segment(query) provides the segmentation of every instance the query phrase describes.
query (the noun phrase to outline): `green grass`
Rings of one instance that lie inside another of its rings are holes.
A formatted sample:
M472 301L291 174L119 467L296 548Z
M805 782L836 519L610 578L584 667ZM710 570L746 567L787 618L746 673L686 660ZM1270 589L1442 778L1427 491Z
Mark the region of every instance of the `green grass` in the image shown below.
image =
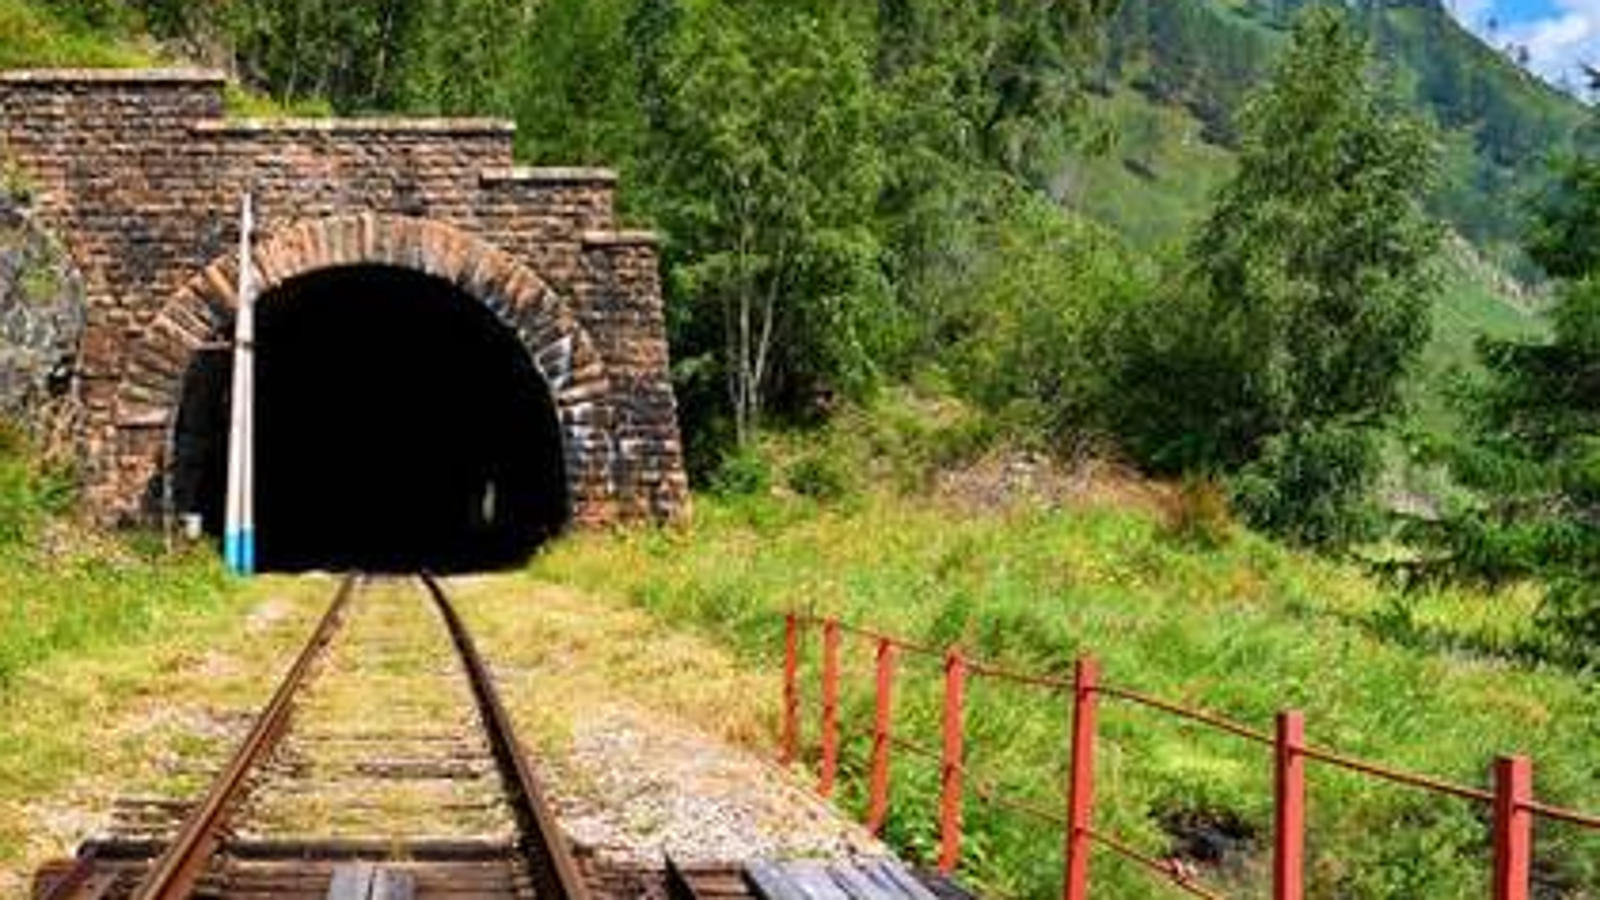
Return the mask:
M226 587L222 573L209 554L166 554L148 535L114 539L75 525L68 516L74 502L71 472L40 459L30 447L28 439L12 426L0 422L0 693L9 690L23 672L56 656L80 651L102 642L131 640L162 627L165 613L199 609L213 604Z
M121 547L48 554L29 548L10 548L0 552L0 697L27 671L58 656L88 651L110 644L134 641L166 628L174 619L215 607L226 591L225 580L210 553L172 558L144 558Z
M1410 393L1415 412L1413 426L1442 434L1454 430L1458 413L1451 408L1449 394L1453 382L1461 376L1481 370L1476 348L1480 340L1541 340L1549 335L1549 324L1531 300L1508 298L1492 281L1490 265L1468 255L1460 246L1448 246L1442 256L1442 290L1433 308L1431 336L1412 375Z
M1192 226L1210 209L1214 193L1231 177L1235 162L1232 152L1205 142L1200 135L1200 123L1181 108L1154 104L1130 89L1120 88L1110 98L1092 97L1091 111L1113 128L1117 142L1108 154L1072 159L1059 176L1066 203L1084 214L1121 232L1135 247L1154 252L1177 246L1187 237Z
M142 31L136 14L120 9L105 24L90 25L39 0L0 0L0 70L31 68L139 68L184 65L188 62L173 59ZM307 99L285 104L250 89L230 82L224 94L225 107L230 115L242 117L330 116L332 107L324 100Z
M170 624L169 617L214 608L229 587L213 555L202 551L166 553L155 536L135 534L113 537L76 525L68 516L74 500L69 473L40 461L16 432L0 424L0 701L26 672L57 657L86 651L107 644L135 641Z
M158 57L154 50L129 36L84 26L52 10L49 5L28 0L0 0L0 69L39 67L102 67L123 68L156 65Z
M172 674L171 652L178 648L191 659L199 658L210 635L240 607L239 596L210 552L167 554L150 535L108 536L73 523L68 513L73 499L66 474L38 460L15 430L0 426L0 895L20 888L41 853L61 851L58 836L41 827L54 810L104 806L109 796L94 793L109 770L126 780L141 766L155 766L144 735L108 731L106 717L122 711L139 718L142 707L156 702L164 713L173 710L172 697L154 689L157 681ZM168 732L153 724L151 734Z
M1600 731L1600 697L1587 682L1562 671L1522 668L1508 660L1526 636L1533 595L1488 596L1451 592L1405 597L1372 584L1353 569L1290 552L1247 533L1214 550L1184 544L1149 513L1106 508L976 511L877 495L841 511L794 499L700 500L694 525L682 530L580 536L562 542L534 565L538 576L629 599L675 627L688 622L737 647L757 664L775 668L781 649L781 611L806 609L937 645L960 642L969 653L1021 669L1064 675L1083 652L1100 656L1110 681L1216 710L1264 729L1283 706L1305 709L1313 742L1470 784L1483 784L1495 754L1518 751L1534 755L1540 796L1600 810L1600 782L1591 760ZM1176 849L1161 821L1231 822L1247 847L1233 866L1206 874L1234 892L1263 889L1271 820L1270 762L1263 749L1189 728L1141 710L1110 705L1102 719L1098 823L1150 851ZM1311 779L1312 897L1475 897L1483 894L1489 855L1483 812L1459 803L1317 768ZM1065 699L978 682L968 707L971 766L1016 796L1058 809L1065 761ZM969 799L963 875L997 896L1048 897L1057 892L1060 840L1055 830ZM937 779L935 767L902 755L896 762L892 842L926 860L934 852ZM869 649L853 643L847 655L845 798L860 808L870 706ZM1575 886L1600 882L1600 839L1540 828L1540 869L1585 897ZM896 728L924 743L937 745L938 663L911 661L903 670ZM1160 896L1145 874L1101 853L1094 862L1096 891L1112 897ZM807 674L807 726L816 716L814 644Z

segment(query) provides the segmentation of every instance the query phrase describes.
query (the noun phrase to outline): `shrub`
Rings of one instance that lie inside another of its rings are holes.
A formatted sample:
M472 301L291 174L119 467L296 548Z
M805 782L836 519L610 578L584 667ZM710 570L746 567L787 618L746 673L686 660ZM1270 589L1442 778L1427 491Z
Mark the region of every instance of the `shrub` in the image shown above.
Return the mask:
M1027 198L999 211L998 221L985 233L988 254L965 275L964 298L956 314L962 336L948 353L950 370L963 373L956 387L981 406L1061 443L1097 431L1106 405L1115 402L1109 376L1117 370L1115 333L1148 285L1142 265L1114 234L1088 222L1062 215L1059 209L1041 200Z
M1300 427L1268 438L1258 459L1249 464L1231 481L1235 506L1251 525L1275 533L1297 544L1313 546L1339 546L1370 537L1376 520L1366 492L1380 464L1372 434L1364 428L1326 424Z
M801 457L789 466L786 475L787 484L795 493L821 501L836 501L853 492L854 487L848 465L835 456L820 451Z
M1600 667L1600 591L1589 578L1569 576L1556 581L1548 590L1537 619L1545 655L1566 665L1582 668Z
M752 446L737 449L725 456L711 480L712 491L719 495L728 497L757 495L769 492L772 485L772 470L768 461Z

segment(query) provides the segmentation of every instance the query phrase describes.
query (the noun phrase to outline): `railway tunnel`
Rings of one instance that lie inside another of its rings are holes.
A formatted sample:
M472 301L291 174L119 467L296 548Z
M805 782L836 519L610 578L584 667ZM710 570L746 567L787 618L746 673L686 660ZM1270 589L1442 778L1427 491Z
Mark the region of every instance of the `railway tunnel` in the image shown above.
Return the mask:
M263 294L257 304L255 487L258 567L267 570L329 569L471 571L516 565L567 522L570 514L559 420L547 386L516 333L479 300L447 281L403 267L364 265L323 269L289 279ZM231 349L217 346L195 356L186 373L173 440L173 509L200 514L206 534L219 537L224 517Z

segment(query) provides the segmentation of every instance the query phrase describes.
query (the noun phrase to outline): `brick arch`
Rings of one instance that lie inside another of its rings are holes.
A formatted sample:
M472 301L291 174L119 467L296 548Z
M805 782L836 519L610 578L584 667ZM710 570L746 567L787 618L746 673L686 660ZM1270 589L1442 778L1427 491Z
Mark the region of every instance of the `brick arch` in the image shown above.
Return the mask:
M517 334L546 385L559 418L571 516L577 522L598 522L609 518L614 464L610 378L599 351L565 299L519 259L458 228L431 220L400 216L365 214L311 220L276 229L257 242L252 257L260 296L296 277L331 268L365 265L394 266L443 279L481 302ZM167 302L132 349L118 393L119 422L138 428L161 427L171 441L189 362L203 344L229 339L236 305L237 255L223 255L199 271ZM161 473L162 460L149 460L146 467L151 478Z

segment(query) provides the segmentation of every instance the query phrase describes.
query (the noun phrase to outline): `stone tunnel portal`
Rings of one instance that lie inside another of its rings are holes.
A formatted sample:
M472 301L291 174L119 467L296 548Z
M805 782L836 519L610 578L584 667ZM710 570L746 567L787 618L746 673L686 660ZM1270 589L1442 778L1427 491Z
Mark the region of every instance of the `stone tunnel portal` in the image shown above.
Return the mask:
M287 280L261 296L257 309L256 517L258 565L267 570L341 569L462 571L515 565L568 521L570 511L559 421L549 390L520 339L485 305L446 280L399 267L364 265L324 269ZM183 397L174 434L173 506L201 514L207 534L220 535L223 526L231 349L217 348L196 354L184 378Z

